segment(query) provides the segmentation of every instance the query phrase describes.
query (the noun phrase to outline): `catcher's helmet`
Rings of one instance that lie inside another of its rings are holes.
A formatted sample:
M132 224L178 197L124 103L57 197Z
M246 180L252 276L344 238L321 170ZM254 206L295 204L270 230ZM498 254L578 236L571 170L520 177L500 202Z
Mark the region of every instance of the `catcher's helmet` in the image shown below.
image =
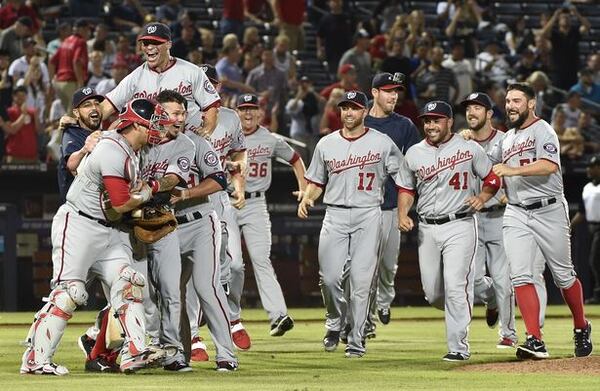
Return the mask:
M114 128L118 131L123 129L134 123L137 123L148 128L148 142L151 144L158 144L166 132L165 125L173 124L175 121L170 120L168 115L162 106L147 99L140 98L129 101L122 109L119 115L117 123Z

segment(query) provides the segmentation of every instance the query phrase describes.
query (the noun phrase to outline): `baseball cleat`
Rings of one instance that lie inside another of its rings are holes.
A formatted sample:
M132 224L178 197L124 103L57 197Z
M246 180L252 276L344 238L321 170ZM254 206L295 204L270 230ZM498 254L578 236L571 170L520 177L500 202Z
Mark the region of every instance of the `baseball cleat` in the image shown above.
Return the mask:
M499 349L515 348L517 345L517 341L507 337L502 337L498 342L496 346Z
M498 323L499 317L499 313L497 308L486 308L486 322L489 328L494 328Z
M231 322L231 330L233 342L236 347L240 350L246 350L250 349L251 345L251 341L249 336L247 332L242 324L240 320Z
M69 373L68 369L64 366L53 363L37 364L33 362L27 362L27 364L22 365L20 369L20 374L45 375L63 376Z
M361 358L363 357L365 353L361 351L355 349L347 348L345 351L345 357L348 358Z
M452 362L459 362L469 360L470 356L466 354L457 352L450 352L443 356L443 361Z
M376 326L375 324L371 322L367 322L367 323L364 330L364 338L368 339L372 339L376 338Z
M336 350L339 343L339 339L340 333L339 331L328 330L324 338L323 339L323 344L325 351L330 352L332 352Z
M221 372L230 372L237 371L238 367L238 364L234 362L222 361L218 361L217 364L216 371Z
M189 372L193 371L192 367L187 363L183 361L177 360L169 364L163 366L163 369L167 371L178 372Z
M383 308L377 310L378 317L381 323L385 325L389 324L389 323L391 319L391 312L390 308Z
M544 359L549 358L549 354L546 349L544 342L531 335L526 338L527 339L524 344L517 347L516 353L516 357L522 360L529 359Z
M84 353L86 357L86 358L90 356L91 353L96 341L88 336L86 333L78 338L77 343L79 347Z
M98 357L92 360L87 360L85 364L85 370L89 372L96 372L115 373L120 372L119 366L116 362L108 360L104 357Z
M195 337L192 339L191 350L191 361L198 362L205 361L209 361L209 357L207 353L207 349L206 345L202 341L204 340L200 337Z
M141 369L150 368L158 366L166 355L165 351L161 349L147 348L138 355L132 356L127 353L123 354L121 359L120 368L121 372L128 374L133 373Z
M575 349L574 353L575 357L586 357L592 354L593 346L591 339L591 324L588 320L587 325L584 329L574 329L574 337Z
M287 331L291 330L294 326L294 322L292 318L288 315L284 315L279 317L271 326L270 336L283 336Z

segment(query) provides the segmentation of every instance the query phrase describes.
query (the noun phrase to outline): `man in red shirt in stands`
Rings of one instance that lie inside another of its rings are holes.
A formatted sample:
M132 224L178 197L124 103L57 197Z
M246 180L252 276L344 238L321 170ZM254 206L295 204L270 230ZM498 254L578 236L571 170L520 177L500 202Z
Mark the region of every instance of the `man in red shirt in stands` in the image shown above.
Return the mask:
M40 18L37 12L32 6L25 4L25 0L7 0L5 5L0 8L0 29L6 29L13 25L19 17L26 16L30 17L32 21L32 26L31 30L34 35L39 31L40 25Z
M290 40L289 50L304 50L304 34L303 25L306 8L305 0L275 0L276 20L279 20L280 33L288 36Z
M13 91L13 105L6 110L11 123L11 127L5 127L6 136L5 147L5 161L8 163L33 163L38 162L37 133L39 128L38 117L34 109L27 106L27 89L23 86L18 86Z
M88 60L87 41L90 37L91 32L89 24L87 21L81 19L76 21L74 28L74 33L65 39L61 44L58 50L50 60L48 65L50 78L52 79L56 93L66 111L71 112L71 98L77 89L83 87L88 74Z
M320 95L327 101L333 89L338 88L342 88L345 92L355 90L359 91L360 87L356 83L357 75L355 66L351 64L344 64L338 68L338 77L340 81L334 83L327 86L321 91Z

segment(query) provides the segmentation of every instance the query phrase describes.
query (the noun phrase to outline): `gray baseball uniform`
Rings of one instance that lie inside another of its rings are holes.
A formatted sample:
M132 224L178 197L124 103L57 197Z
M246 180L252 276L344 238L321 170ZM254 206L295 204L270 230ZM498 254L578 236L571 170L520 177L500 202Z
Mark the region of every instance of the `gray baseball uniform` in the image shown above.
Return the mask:
M173 345L183 349L180 334L181 299L180 282L182 268L180 258L180 247L177 233L170 233L155 243L147 245L149 278L158 294L159 301L158 306L161 316L161 327L160 342L166 344ZM186 135L181 133L175 138L155 146L148 146L143 149L141 155L142 179L147 181L153 178L158 179L170 174L175 174L183 183L187 182L191 167L195 154L195 143ZM180 351L176 356L165 359L165 366L177 360L184 360L183 355Z
M245 135L248 158L248 173L246 179L246 204L241 210L234 210L236 227L228 227L231 254L240 255L232 258L231 269L232 275L228 299L233 319L239 319L241 311L240 303L243 290L244 274L244 266L241 254L241 234L244 237L252 264L262 305L267 312L271 324L281 316L287 315L287 309L284 297L270 259L271 243L271 225L266 203L265 192L270 188L272 177L272 159L278 157L291 163L299 159L299 155L279 136L260 125L255 132ZM228 191L233 191L233 187L229 187Z
M472 316L474 276L474 264L478 241L477 222L473 211L465 202L471 196L479 194L480 186L476 178L486 178L491 171L492 165L483 149L473 141L466 141L461 137L452 134L450 140L437 146L431 145L427 139L409 148L402 166L396 178L396 182L400 190L418 194L417 212L420 220L419 229L419 261L422 283L426 298L430 304L445 311L447 343L449 352L463 354L469 357L468 328Z
M225 107L220 107L218 111L217 121L217 125L209 140L218 156L222 166L224 167L227 157L234 152L242 152L246 150L245 138L242 131L240 119L236 111ZM233 214L233 209L226 191L220 191L209 196L209 199L221 222L221 240L220 255L221 283L224 284L230 281L231 250L228 251L229 245L227 225L235 226ZM199 300L193 295L188 294L186 305L191 327L191 337L198 336L198 321L201 309ZM191 283L188 283L187 292L192 291ZM231 320L238 320L239 318L233 318L233 313Z
M191 273L191 286L187 283L186 292L186 303L200 301L217 352L216 361L237 362L233 349L233 344L230 330L229 313L226 296L220 280L220 271L219 254L221 246L221 224L212 204L207 198L182 201L176 205L176 215L179 224L176 234L179 239L181 255L185 274ZM189 136L193 141L196 147L195 157L192 164L188 184L190 188L197 185L208 176L223 172L219 159L209 141L190 131ZM192 315L190 323L197 328L197 315Z
M342 284L343 275L349 259L350 319L352 319L352 329L348 336L348 349L364 353L363 333L368 311L370 286L377 268L378 251L381 229L381 210L380 206L383 201L384 186L387 176L397 172L402 158L401 152L389 137L373 129L366 128L366 133L356 139L346 139L339 130L322 138L317 145L310 165L305 176L307 181L325 189L323 201L327 206L320 235L318 254L320 271L320 282L325 306L327 311L326 328L333 331L340 331L346 316L347 309Z
M186 121L186 130L194 131L199 129L202 125L202 110L206 110L220 101L218 94L210 81L199 67L182 59L175 58L173 64L162 72L157 72L150 69L146 61L120 82L106 97L118 111L130 100L137 98L155 99L159 92L166 89L176 91L186 98L188 114Z

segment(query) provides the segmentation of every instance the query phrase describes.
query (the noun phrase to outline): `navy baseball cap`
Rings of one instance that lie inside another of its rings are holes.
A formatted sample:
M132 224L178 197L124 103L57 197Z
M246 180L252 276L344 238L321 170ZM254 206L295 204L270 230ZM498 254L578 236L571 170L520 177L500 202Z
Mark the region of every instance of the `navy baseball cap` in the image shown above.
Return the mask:
M75 108L79 107L84 101L91 99L96 99L102 102L105 98L104 96L97 94L93 88L89 87L84 87L77 90L74 94L72 98L72 107Z
M590 158L587 165L589 167L600 166L600 155L595 155Z
M340 107L347 103L351 103L362 108L366 108L368 103L367 98L365 94L359 91L346 91L343 97L337 106Z
M492 109L493 103L491 99L487 94L479 92L474 92L467 96L461 103L462 106L466 108L467 105L472 104L476 104L484 107L488 110Z
M403 73L397 72L393 74L385 72L386 73L380 73L375 75L372 81L372 88L384 90L391 90L399 88L404 89L405 76Z
M166 24L154 22L145 25L142 32L138 38L138 41L143 40L152 40L162 42L166 42L171 41L171 33L170 29Z
M447 102L436 100L438 101L432 101L425 104L422 109L421 114L417 117L421 118L426 117L438 117L453 118L453 113L452 108Z
M199 66L204 72L210 81L213 82L217 83L219 82L219 78L215 67L209 64L203 64Z
M243 94L238 97L237 102L237 108L246 107L253 107L258 108L259 106L259 101L258 96L257 96L253 94Z

